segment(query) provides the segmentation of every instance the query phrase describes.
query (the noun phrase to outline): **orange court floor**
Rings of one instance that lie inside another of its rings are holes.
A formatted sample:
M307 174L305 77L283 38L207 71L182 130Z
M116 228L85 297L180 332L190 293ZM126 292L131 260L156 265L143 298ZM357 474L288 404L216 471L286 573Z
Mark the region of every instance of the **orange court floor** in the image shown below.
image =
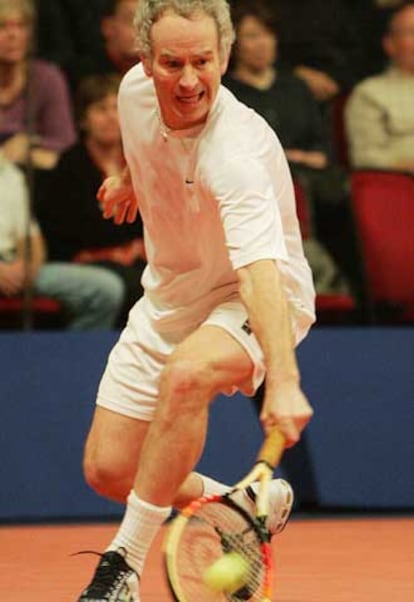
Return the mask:
M274 601L279 602L414 602L414 518L295 519L291 522L285 532L274 538L276 568ZM33 526L0 526L0 602L75 602L84 585L89 581L97 560L93 555L70 556L80 550L103 550L116 530L116 524L99 525ZM162 532L154 544L142 579L141 602L166 602L172 599L168 592L163 574L161 548Z

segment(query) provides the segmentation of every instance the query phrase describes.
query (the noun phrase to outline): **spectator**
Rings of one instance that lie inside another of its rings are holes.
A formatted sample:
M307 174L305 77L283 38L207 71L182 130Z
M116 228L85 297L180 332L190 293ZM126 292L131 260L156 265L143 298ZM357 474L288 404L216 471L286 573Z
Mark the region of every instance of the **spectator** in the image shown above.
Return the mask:
M76 88L80 80L89 75L115 72L123 75L139 60L135 42L135 35L133 25L133 21L136 8L136 0L108 0L101 14L101 30L103 41L102 45L97 48L97 52L78 58L70 71L71 84Z
M358 82L365 78L379 73L383 71L387 62L382 43L382 39L391 13L396 6L401 5L403 0L349 0L349 8L355 28L356 38L356 42L354 56L354 64L356 79Z
M237 38L232 61L232 67L224 82L227 87L233 91L238 98L261 114L278 134L292 167L303 165L319 170L325 168L328 163L326 144L321 118L315 101L304 82L287 70L276 70L277 49L276 24L272 14L263 2L238 2L233 12L233 21L235 25Z
M27 194L23 176L17 168L3 158L0 162L0 295L10 297L22 294L25 286L32 285L36 294L53 297L60 302L67 313L68 328L79 330L106 328L112 327L118 314L122 298L122 283L118 277L103 269L96 267L71 265L66 263L45 263L45 247L42 235L36 223L30 223ZM27 224L29 224L29 243L31 247L31 258L29 267L24 264Z
M355 43L355 37L346 0L282 0L277 0L272 3L279 22L280 48L283 59L307 84L318 102L324 103L331 100L339 93L347 89L353 84L355 77L353 62L353 55Z
M13 163L23 165L30 158L36 168L52 168L60 152L72 144L76 136L71 114L70 103L65 82L62 75L56 67L42 61L30 59L30 47L34 15L34 9L31 0L0 0L0 151Z
M37 17L36 38L34 45L36 55L43 59L59 65L64 71L83 57L96 53L101 41L97 20L97 11L99 15L99 2L96 7L97 0L55 0L36 0Z
M120 78L116 75L96 75L85 79L80 86L77 99L78 118L82 134L80 142L62 154L56 169L50 175L50 183L39 197L36 204L37 214L48 244L51 259L58 261L74 261L99 265L116 273L122 280L125 290L124 308L120 316L120 322L125 322L128 311L142 293L139 283L141 274L146 264L142 236L142 224L140 218L133 224L116 225L111 221L103 220L96 193L104 177L120 174L124 166L117 108L117 94Z
M390 19L387 31L383 39L383 46L391 64L382 74L366 79L357 86L351 96L346 109L346 119L350 150L351 161L354 168L372 168L414 172L414 2L405 2L399 7L395 9Z
M326 216L326 206L333 206L347 202L346 177L342 171L335 166L329 164L320 113L315 100L304 82L289 71L276 69L277 45L276 27L273 15L263 2L238 2L233 12L233 20L236 31L236 41L230 74L222 82L243 102L253 108L267 120L279 137L287 155L293 176L300 181L306 191L314 221L313 234L317 231L318 222ZM305 249L310 264L318 278L315 284L318 293L346 292L346 286L325 249L313 239L306 240Z

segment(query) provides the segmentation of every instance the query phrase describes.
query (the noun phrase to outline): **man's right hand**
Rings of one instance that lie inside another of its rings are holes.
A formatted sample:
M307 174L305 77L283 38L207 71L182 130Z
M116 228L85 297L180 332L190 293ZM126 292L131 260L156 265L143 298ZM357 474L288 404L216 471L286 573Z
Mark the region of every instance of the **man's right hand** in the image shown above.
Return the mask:
M121 176L112 176L105 179L98 191L97 197L102 205L103 211L103 217L106 219L113 219L115 223L119 225L125 222L132 223L136 220L138 209L138 203L133 190L132 184L127 169Z
M261 421L266 433L269 433L275 426L279 429L285 437L287 448L295 445L299 440L302 432L313 416L313 411L297 380L292 378L291 380L267 386L261 416Z

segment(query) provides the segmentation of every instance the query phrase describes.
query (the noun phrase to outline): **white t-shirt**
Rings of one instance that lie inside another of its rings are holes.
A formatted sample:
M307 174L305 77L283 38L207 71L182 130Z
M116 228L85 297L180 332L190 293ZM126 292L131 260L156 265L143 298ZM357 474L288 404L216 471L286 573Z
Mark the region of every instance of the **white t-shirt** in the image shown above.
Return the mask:
M276 259L282 274L286 294L300 319L308 326L314 321L314 289L310 269L304 255L296 212L292 181L283 150L274 132L261 117L241 103L224 87L220 87L206 124L193 130L171 131L162 123L152 81L145 76L141 65L136 65L124 76L119 95L119 106L124 149L144 225L144 233L148 264L144 272L145 306L158 332L172 330L202 319L218 304L238 296L238 282L235 270L261 259Z
M24 177L18 168L6 161L0 158L0 260L7 261L12 261L16 259L17 245L25 238L28 217L29 213L27 188L26 187ZM32 222L30 232L33 235L39 232L37 225Z

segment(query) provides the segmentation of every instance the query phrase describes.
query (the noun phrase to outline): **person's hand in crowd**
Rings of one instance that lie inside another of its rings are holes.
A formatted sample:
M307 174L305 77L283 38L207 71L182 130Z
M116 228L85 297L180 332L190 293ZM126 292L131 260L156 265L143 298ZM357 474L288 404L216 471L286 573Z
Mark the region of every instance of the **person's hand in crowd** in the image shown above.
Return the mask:
M116 224L121 224L125 222L132 223L135 221L138 210L138 202L135 195L128 170L125 170L121 176L111 176L105 179L98 191L97 196L102 205L103 215L104 219L113 219Z
M53 169L56 165L59 157L58 153L49 149L43 148L34 148L31 152L31 159L35 168L42 169Z
M260 418L264 429L267 434L276 426L286 438L286 446L290 447L296 444L299 440L302 432L313 416L313 411L306 397L301 390L299 382L295 380L290 380L273 385L267 384L263 407Z
M24 262L20 259L12 262L0 262L0 292L4 295L10 297L18 294L22 292L24 285L25 277Z
M285 152L287 158L289 162L294 163L302 164L315 169L323 169L327 167L328 163L328 159L325 153L318 151L305 151L297 149L287 149Z
M11 162L15 164L20 164L24 163L27 159L30 144L30 140L28 134L18 133L11 137L6 140L6 141L2 146L2 151L5 157Z
M400 171L404 171L408 173L414 174L414 160L410 161L406 160L407 161L400 161L395 165L396 169Z
M28 158L28 154L30 151L30 158L34 166L39 169L53 169L57 162L59 156L57 152L52 150L36 146L30 150L30 139L28 135L20 133L11 137L5 142L1 148L3 155L12 163L20 165L24 164Z
M336 81L327 74L321 71L301 65L295 69L295 74L304 80L312 92L314 96L319 102L323 102L331 100L334 96L338 94L340 90L339 86Z

